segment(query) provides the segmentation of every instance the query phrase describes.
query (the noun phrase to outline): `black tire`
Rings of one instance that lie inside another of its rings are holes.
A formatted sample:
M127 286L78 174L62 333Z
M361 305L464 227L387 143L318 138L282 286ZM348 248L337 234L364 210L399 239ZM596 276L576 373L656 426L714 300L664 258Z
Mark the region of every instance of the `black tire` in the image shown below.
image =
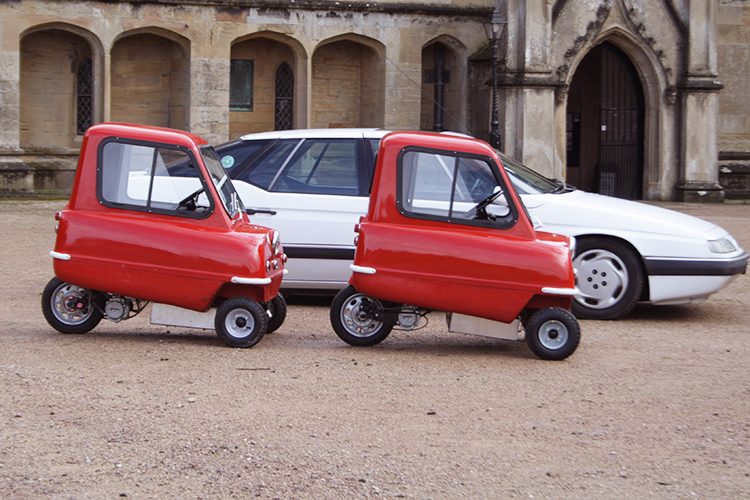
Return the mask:
M638 254L626 244L615 240L604 238L588 238L577 241L576 255L573 260L576 271L576 285L581 294L575 296L571 309L576 318L607 320L616 319L631 311L640 298L644 284L644 275Z
M272 300L265 304L266 313L268 318L267 323L267 328L265 333L268 334L272 333L282 326L287 314L287 305L285 299L281 294L277 294Z
M575 317L567 310L556 307L549 307L537 311L529 318L525 325L525 340L531 351L540 358L546 360L562 360L573 354L580 342L580 327Z
M217 310L215 318L215 328L218 336L228 347L248 348L258 343L264 336L267 326L267 317L265 309L256 301L246 297L234 297L223 302Z
M82 334L90 331L96 327L103 317L103 309L105 300L101 293L72 285L56 278L52 278L43 291L41 304L44 317L55 330L67 334Z
M393 327L374 318L363 311L363 305L368 301L378 308L382 310L383 306L379 300L362 294L350 285L336 295L331 305L330 316L331 323L336 334L345 342L354 346L371 346L382 342L390 333Z

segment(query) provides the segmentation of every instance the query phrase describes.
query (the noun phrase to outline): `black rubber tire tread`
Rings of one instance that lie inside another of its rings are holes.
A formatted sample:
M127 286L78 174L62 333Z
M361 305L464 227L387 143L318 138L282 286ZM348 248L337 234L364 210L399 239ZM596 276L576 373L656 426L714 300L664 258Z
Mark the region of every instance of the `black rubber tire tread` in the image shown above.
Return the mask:
M66 323L55 313L52 302L57 291L60 287L68 284L55 277L48 282L43 292L41 303L43 314L49 325L59 332L67 334L81 334L86 333L94 329L102 319L105 299L100 292L85 289L91 303L92 310L90 315L86 320L79 324L73 325Z
M562 360L570 356L577 348L580 342L580 326L574 315L566 309L555 307L548 307L537 311L531 315L525 325L525 339L528 346L533 353L538 357L545 360L553 360L557 361ZM554 320L563 324L567 330L567 339L563 345L555 349L550 349L544 346L539 337L540 330L546 322Z
M267 325L267 317L265 309L255 300L242 296L229 299L222 303L217 310L215 318L215 328L218 336L228 347L245 348L252 347L262 339L266 331ZM226 324L227 316L237 309L243 309L251 315L254 321L254 326L250 334L244 337L236 337L226 329Z
M266 334L273 333L281 327L287 315L287 304L284 298L281 294L276 294L278 295L266 304L266 311L271 311L271 316L268 318L267 323Z
M595 309L587 306L575 297L571 306L571 312L579 319L613 320L619 318L628 313L634 308L641 296L644 284L644 274L639 255L628 245L609 238L595 237L581 238L577 241L575 258L587 251L594 249L599 249L607 251L619 257L625 265L629 281L627 289L621 299L611 306L603 309Z
M365 297L380 303L380 301L360 294L353 286L349 285L338 293L333 300L330 311L330 319L333 329L340 339L349 344L355 346L373 346L385 340L392 330L393 326L382 323L371 335L365 336L359 336L351 334L342 321L342 312L348 302L357 296Z

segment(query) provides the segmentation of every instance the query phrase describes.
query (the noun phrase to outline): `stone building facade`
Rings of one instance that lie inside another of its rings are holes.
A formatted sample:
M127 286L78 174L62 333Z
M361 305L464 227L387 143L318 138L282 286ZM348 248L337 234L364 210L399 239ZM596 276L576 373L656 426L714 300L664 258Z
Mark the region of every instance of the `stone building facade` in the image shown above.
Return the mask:
M353 0L346 2L323 0L8 0L0 5L0 194L24 194L69 189L83 132L92 122L119 121L186 129L216 144L249 133L282 128L368 127L451 130L489 139L493 54L481 23L495 10L508 22L499 46L499 127L504 151L540 172L585 189L633 199L717 201L742 191L750 161L750 102L746 99L750 64L750 0L420 0L413 2Z

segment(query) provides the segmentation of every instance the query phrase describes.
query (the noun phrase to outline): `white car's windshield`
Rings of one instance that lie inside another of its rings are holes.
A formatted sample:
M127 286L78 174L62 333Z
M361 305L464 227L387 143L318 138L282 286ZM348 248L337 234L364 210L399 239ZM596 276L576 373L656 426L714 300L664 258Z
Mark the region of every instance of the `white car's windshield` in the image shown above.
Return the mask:
M545 177L501 153L498 153L503 165L511 180L516 190L520 194L534 194L557 193L565 191L568 187L561 181L552 180Z

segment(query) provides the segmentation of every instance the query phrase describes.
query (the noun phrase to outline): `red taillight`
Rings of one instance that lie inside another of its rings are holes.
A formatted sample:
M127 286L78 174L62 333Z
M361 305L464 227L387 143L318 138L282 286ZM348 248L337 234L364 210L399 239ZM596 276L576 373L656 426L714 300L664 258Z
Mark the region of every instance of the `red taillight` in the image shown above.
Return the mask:
M58 221L60 220L61 212L56 212L55 215L55 220Z

